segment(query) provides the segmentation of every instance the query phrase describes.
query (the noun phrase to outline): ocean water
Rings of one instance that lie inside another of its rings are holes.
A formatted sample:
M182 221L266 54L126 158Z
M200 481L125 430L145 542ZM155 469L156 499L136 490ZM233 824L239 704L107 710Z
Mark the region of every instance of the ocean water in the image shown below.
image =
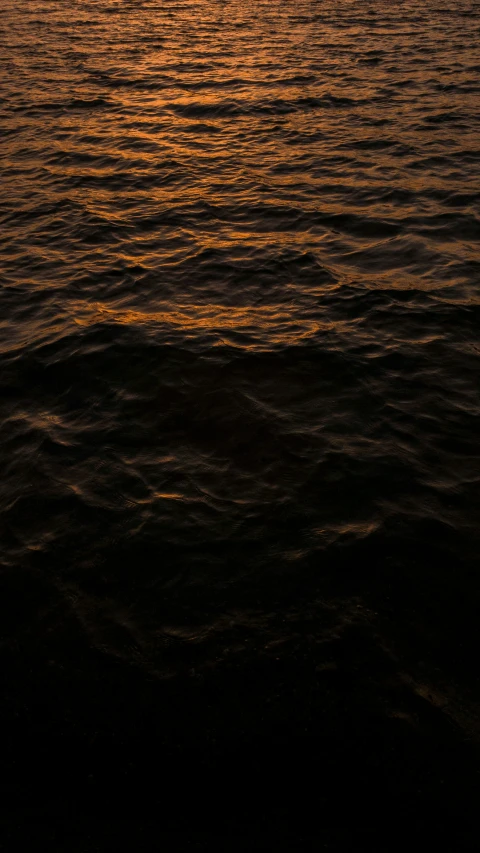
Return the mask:
M478 439L480 343L480 4L476 2L246 2L127 0L3 0L1 25L1 111L0 518L3 645L9 690L4 713L23 724L42 715L66 728L78 725L57 696L96 694L87 674L111 665L149 684L181 675L193 683L250 661L313 660L312 672L331 671L347 656L351 671L380 672L386 655L411 690L472 725L473 705L465 697L479 688L471 653L477 632L480 451ZM80 727L94 726L86 711Z

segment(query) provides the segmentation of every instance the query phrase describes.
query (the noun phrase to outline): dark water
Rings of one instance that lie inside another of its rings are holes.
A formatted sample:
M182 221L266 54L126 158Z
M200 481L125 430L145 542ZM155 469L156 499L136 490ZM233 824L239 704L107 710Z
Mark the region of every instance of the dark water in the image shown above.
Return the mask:
M420 715L441 712L471 737L476 726L478 577L480 448L478 441L480 342L480 5L475 2L282 2L53 2L4 0L1 24L2 199L0 355L1 419L2 658L8 675L4 717L19 731L81 733L90 744L119 717L134 694L139 704L119 726L142 728L166 682L181 679L196 737L217 738L224 719L242 705L242 720L227 725L225 739L256 727L263 702L295 709L294 726L306 732L313 724L311 684L334 720L346 678L353 711L415 727ZM207 682L228 699L228 711L196 711ZM268 724L289 714L269 710Z

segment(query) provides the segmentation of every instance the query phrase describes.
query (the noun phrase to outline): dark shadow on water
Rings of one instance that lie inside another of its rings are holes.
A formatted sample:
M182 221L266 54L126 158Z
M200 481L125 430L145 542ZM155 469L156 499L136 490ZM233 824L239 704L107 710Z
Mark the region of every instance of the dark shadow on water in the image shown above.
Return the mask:
M210 849L212 844L240 849L240 840L256 849L396 849L402 838L414 837L432 845L447 842L453 850L472 850L479 774L474 732L425 690L439 661L465 678L475 671L476 630L466 611L457 614L451 588L443 591L426 580L429 559L438 576L446 543L431 544L417 531L414 547L404 538L403 553L395 540L394 557L385 543L374 552L366 545L323 565L322 579L314 583L305 570L303 591L285 578L272 613L265 609L272 596L266 587L253 604L250 587L199 594L195 605L198 621L232 616L225 629L197 645L172 634L154 653L116 635L106 634L112 648L91 645L73 610L69 613L59 598L55 607L33 571L27 587L9 590L28 615L26 592L50 613L3 650L2 661L8 692L1 797L11 816L5 827L12 839L43 832L54 850L113 849L137 838L140 849L154 849L157 837L179 849ZM357 605L358 567L362 566L362 590L370 583L370 593ZM413 551L421 562L425 589L415 587L416 568ZM178 599L177 623L185 607ZM419 648L427 661L418 666ZM239 619L242 604L249 619Z

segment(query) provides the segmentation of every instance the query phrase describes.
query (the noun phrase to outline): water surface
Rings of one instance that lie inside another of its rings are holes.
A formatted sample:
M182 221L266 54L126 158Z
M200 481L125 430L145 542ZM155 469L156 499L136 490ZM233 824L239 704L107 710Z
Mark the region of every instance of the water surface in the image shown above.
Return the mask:
M218 668L294 654L307 641L313 672L336 667L343 655L367 676L393 647L403 678L437 707L447 693L454 717L472 722L470 704L451 697L478 689L468 651L476 636L480 455L478 440L480 343L480 5L476 2L221 2L4 1L1 26L2 199L0 362L2 402L0 436L4 656L18 655L11 667L12 697L25 672L40 672L28 702L6 704L11 717L38 712L38 690L107 659L154 682L180 671L195 680ZM361 661L348 639L352 632L370 646Z

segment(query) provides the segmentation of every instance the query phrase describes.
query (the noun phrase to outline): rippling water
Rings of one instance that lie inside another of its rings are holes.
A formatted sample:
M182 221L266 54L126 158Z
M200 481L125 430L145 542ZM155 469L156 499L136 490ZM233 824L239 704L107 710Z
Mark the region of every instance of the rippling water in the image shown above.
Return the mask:
M2 18L1 314L0 318L2 583L9 596L3 617L7 638L35 638L41 659L60 670L82 644L159 676L180 665L199 668L255 648L273 656L278 643L303 633L313 618L331 640L368 615L395 626L396 641L417 654L458 672L478 601L476 562L479 522L480 210L480 3L468 2L214 2L4 0Z

